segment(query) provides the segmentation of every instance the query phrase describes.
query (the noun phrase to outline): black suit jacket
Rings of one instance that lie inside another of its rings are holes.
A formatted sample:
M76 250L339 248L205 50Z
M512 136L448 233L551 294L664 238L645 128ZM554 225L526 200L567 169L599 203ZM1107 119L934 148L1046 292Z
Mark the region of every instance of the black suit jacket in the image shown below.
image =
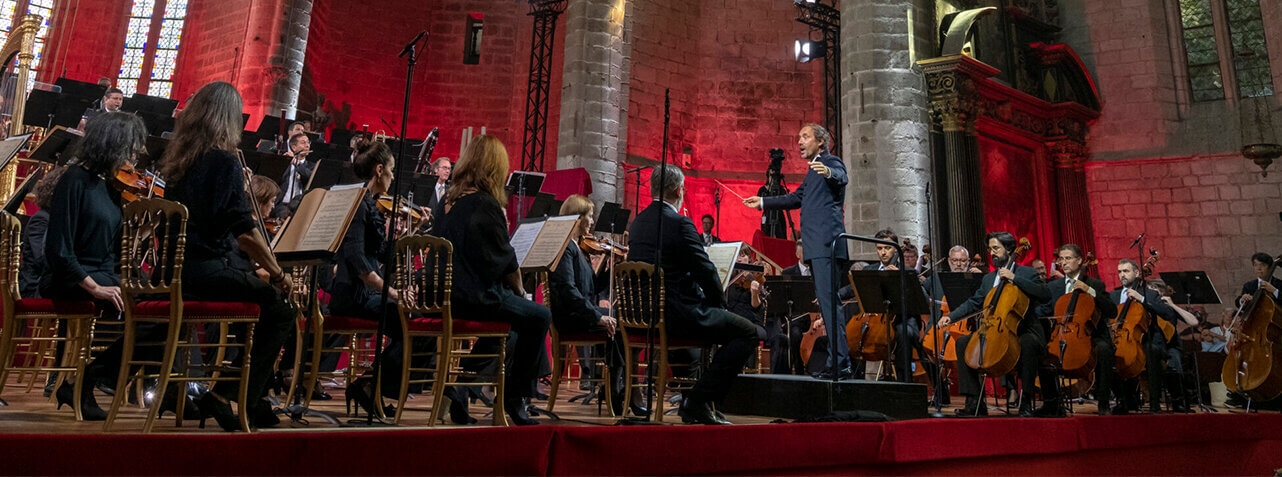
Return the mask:
M781 275L786 276L803 276L800 268L800 264L795 264L781 270ZM807 271L812 273L807 276L813 275L812 271L808 270Z
M1028 323L1041 316L1038 312L1039 307L1049 299L1049 292L1041 276L1032 268L1020 265L1016 265L1014 269L1015 279L1011 282L1030 297L1030 316L1025 316L1023 322ZM950 317L954 319L960 319L981 309L985 298L996 282L999 273L995 270L984 275L980 287L971 298L955 306L950 306Z
M1241 306L1241 295L1254 295L1259 287L1259 279L1253 279L1243 284L1241 292L1235 300L1238 306ZM1275 277L1270 277L1271 284L1276 288L1282 289L1282 279Z
M1084 275L1079 275L1079 279L1095 290L1095 305L1101 316L1100 326L1095 329L1098 331L1106 327L1108 323L1116 317L1116 302L1112 300L1106 286L1101 280ZM1054 316L1054 309L1058 300L1065 295L1066 283L1066 278L1061 277L1048 282L1047 287L1050 297L1040 308L1038 315L1044 317ZM1085 298L1089 298L1089 295L1079 297L1079 301Z
M831 244L836 237L845 231L844 226L843 208L845 187L848 182L845 165L840 158L823 151L816 157L832 171L827 179L813 170L808 171L803 181L794 192L784 195L762 198L763 210L780 209L801 209L800 216L801 235L803 240L803 259L808 260L831 257L833 252ZM836 257L843 260L848 258L846 244L842 241L836 249Z
M1175 324L1179 324L1179 316L1177 312L1166 304L1162 299L1161 295L1157 291L1150 289L1145 289L1143 306L1151 313L1155 314L1160 318ZM1123 288L1119 287L1110 292L1109 296L1112 301L1117 304L1121 304L1121 295Z
M666 310L669 323L679 326L696 328L710 320L709 308L724 308L724 297L717 271L707 254L699 233L691 219L679 214L664 202L654 201L639 214L630 227L630 238L628 260L654 264L660 246L657 232L662 221L662 267L666 292Z

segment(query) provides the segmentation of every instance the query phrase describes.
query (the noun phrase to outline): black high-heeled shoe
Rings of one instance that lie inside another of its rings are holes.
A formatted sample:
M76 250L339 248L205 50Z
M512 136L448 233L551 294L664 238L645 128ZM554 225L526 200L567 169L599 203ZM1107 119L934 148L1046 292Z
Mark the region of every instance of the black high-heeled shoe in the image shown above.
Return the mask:
M108 413L99 407L92 393L93 387L89 386L85 386L80 397L80 406L82 419L85 421L104 421ZM57 405L59 411L63 405L73 406L74 384L70 382L64 382L58 389L56 393Z
M161 400L158 416L162 417L167 411L172 414L176 414L178 389L177 385L170 385ZM201 415L197 405L191 397L183 393L183 399L185 400L183 418L185 420L195 420L200 419Z
M373 382L371 378L359 378L347 387L346 396L349 401L353 401L370 416L376 416L377 414L372 394Z
M466 389L455 387L450 387L445 392L445 397L449 398L450 402L449 413L450 420L453 424L460 425L470 425L478 422L475 418L471 417L468 411L468 400L460 396L470 394Z
M200 421L199 428L205 428L206 418L213 417L222 430L229 432L234 432L240 429L239 421L233 413L230 404L223 398L212 391L210 391L201 396L197 403L200 414Z
M523 399L519 398L505 398L504 402L505 410L514 425L521 426L537 425L539 422L530 417L528 413Z
M270 428L279 425L281 422L271 404L268 400L262 399L250 406L248 406L249 418L251 425L256 428Z

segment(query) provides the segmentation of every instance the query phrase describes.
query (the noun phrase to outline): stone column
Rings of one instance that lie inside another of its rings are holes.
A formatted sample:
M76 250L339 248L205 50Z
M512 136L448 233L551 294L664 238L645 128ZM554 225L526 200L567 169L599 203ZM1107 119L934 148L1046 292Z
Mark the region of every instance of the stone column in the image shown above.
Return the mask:
M1094 250L1094 236L1087 194L1084 166L1086 154L1084 145L1078 142L1066 139L1051 142L1047 144L1055 171L1055 186L1057 193L1057 211L1060 217L1061 238L1063 242L1076 244L1089 251Z
M581 0L569 2L566 12L565 52L557 149L557 169L584 167L591 176L593 188L591 198L599 205L605 201L619 202L623 191L621 159L625 148L622 124L626 114L627 100L624 87L625 50L624 33L630 26L628 11L631 3L627 0Z
M279 115L283 108L286 112L286 117L293 118L298 98L306 46L313 4L313 0L269 0L253 5L248 12L249 42L244 45L240 60L241 68L234 81L243 96L246 111L269 115Z
M269 60L269 68L275 71L276 81L272 84L270 92L270 106L274 111L287 110L287 117L295 118L310 22L313 0L284 0L283 5L284 9L280 24L280 38Z
M997 70L967 56L953 55L919 61L926 76L932 118L936 129L937 146L934 160L936 212L940 241L938 251L954 245L963 245L973 252L982 254L986 247L984 240L986 226L983 204L979 150L975 127L978 95L976 81L996 74Z
M921 76L914 70L909 54L909 40L916 40L916 52L929 51L929 14L932 2L917 0L842 0L841 5L841 78L842 131L832 133L840 135L850 181L845 204L846 227L852 233L870 235L889 226L902 237L909 237L919 245L928 241L926 187L929 182L929 137L927 99ZM851 253L856 258L869 258L873 252L872 246L851 244ZM914 9L914 35L909 34L908 9Z

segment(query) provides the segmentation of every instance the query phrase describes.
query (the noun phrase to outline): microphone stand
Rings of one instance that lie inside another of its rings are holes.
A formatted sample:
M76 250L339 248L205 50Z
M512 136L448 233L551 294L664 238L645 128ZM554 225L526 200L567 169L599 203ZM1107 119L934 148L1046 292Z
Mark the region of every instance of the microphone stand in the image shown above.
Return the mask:
M719 230L721 223L720 219L721 203L722 192L720 188L714 188L714 204L716 212L715 227L714 227L717 232L716 236L719 237ZM707 233L711 233L711 231L704 231Z
M379 409L383 406L383 397L380 389L382 366L382 341L387 332L386 328L391 314L389 308L391 285L395 271L395 246L389 246L395 242L395 233L389 233L387 250L384 263L384 278L379 304L382 315L377 328L376 334L372 372L374 379L374 391L371 398ZM405 137L407 133L414 68L418 58L417 44L428 35L426 30L421 32L403 49L398 57L405 57L407 61L407 71L401 123L401 137ZM402 204L403 188L401 177L406 161L398 160L404 155L405 141L398 141L396 168L390 187L393 197L393 211L399 211ZM374 415L368 413L364 425L375 425ZM391 227L395 227L395 212L393 214ZM411 346L408 341L403 346ZM389 269L393 273L386 273ZM402 339L409 340L409 336ZM379 424L386 424L380 420ZM402 365L408 366L409 362Z
M938 261L934 262L930 269L932 286L927 290L931 305L930 320L929 324L936 348L932 353L931 359L935 364L935 393L933 400L935 410L931 417L942 417L943 398L940 397L940 393L945 391L943 372L943 361L942 357L944 344L940 339L940 332L938 324L942 310L939 297L935 296L937 289L942 289L937 269ZM927 233L934 248L933 252L937 253L944 248L936 239L934 224L934 214L935 210L933 197L929 181L925 190L927 205ZM949 252L945 251L945 259ZM933 254L930 259L936 259Z

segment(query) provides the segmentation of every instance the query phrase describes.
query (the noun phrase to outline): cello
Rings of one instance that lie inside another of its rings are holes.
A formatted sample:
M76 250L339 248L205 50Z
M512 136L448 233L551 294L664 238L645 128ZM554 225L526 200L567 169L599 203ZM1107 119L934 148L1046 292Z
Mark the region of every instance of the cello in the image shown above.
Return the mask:
M1031 301L1028 295L1007 280L999 276L996 285L989 291L984 300L978 327L964 352L964 358L969 366L982 371L991 376L1002 376L1011 372L1017 363L1020 355L1020 346L1017 334L1019 325L1028 310ZM1031 249L1031 242L1026 238L1020 238L1018 246L1009 259L1004 268L1013 271L1020 256Z
M1061 296L1054 305L1053 328L1048 346L1048 352L1058 360L1061 372L1067 376L1075 378L1083 378L1093 374L1097 359L1093 349L1092 337L1094 331L1099 324L1100 313L1090 295L1080 290L1074 289L1071 293ZM1083 263L1083 268L1098 264L1093 252L1088 252Z
M1226 350L1227 355L1222 370L1222 379L1229 391L1245 394L1252 399L1269 400L1282 394L1282 354L1278 348L1282 337L1282 313L1273 297L1260 286L1251 300L1242 304L1227 328L1230 334ZM1269 267L1267 277L1272 277L1281 256Z
M1137 377L1144 369L1146 365L1146 356L1143 340L1149 329L1151 319L1145 307L1141 305L1134 305L1135 300L1129 300L1118 306L1118 311L1115 323L1116 329L1113 336L1115 347L1115 366L1119 377L1123 379L1131 379ZM1151 274L1153 265L1157 260L1158 255L1154 249L1150 257L1142 267L1140 272L1141 276L1132 283L1133 290L1142 290L1144 278Z

